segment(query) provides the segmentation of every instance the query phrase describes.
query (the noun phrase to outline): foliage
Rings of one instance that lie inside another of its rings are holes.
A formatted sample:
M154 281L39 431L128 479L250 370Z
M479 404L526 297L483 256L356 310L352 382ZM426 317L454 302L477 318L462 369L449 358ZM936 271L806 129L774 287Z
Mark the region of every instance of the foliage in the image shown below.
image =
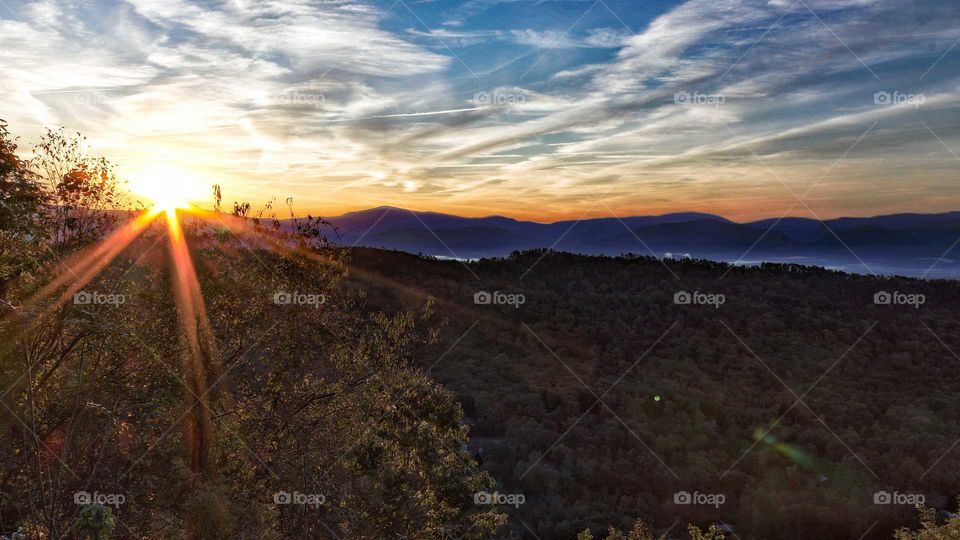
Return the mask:
M74 250L102 237L122 219L126 210L136 209L138 205L123 188L123 183L116 175L113 165L105 157L91 157L86 150L86 139L80 134L68 135L63 128L55 131L48 129L33 149L33 156L28 164L30 171L44 185L49 198L49 209L52 222L52 246Z
M0 120L0 295L4 292L9 282L39 264L45 254L40 243L34 240L34 236L38 234L43 235L47 224L44 210L49 203L49 197L35 176L29 170L26 163L17 156L17 144L10 136L6 123Z
M936 511L921 504L918 508L920 517L921 529L917 531L913 531L906 528L901 528L896 531L894 536L895 540L952 540L960 537L960 519L954 515L948 518L944 524L938 524L936 517ZM960 498L958 498L958 504L960 504Z
M79 513L77 528L82 538L88 538L91 540L104 540L110 537L116 525L116 521L113 515L111 508L98 504L88 504Z
M651 531L645 526L641 520L637 519L629 532L625 533L611 526L608 531L606 540L653 540L654 537Z
M181 213L179 218L198 278L213 340L196 355L185 335L173 292L175 272L166 248L171 239L162 215L83 288L124 297L120 305L58 303L58 293L37 300L33 293L62 274L63 263L92 252L101 240L131 217L110 163L83 155L81 140L50 131L31 162L14 161L9 150L4 180L28 179L40 198L17 212L41 214L44 219L24 231L49 256L10 274L0 319L0 485L0 535L22 528L37 537L60 538L75 530L99 538L114 519L116 534L134 538L293 538L381 538L388 534L414 539L446 537L487 538L504 522L495 508L474 505L473 494L494 486L465 449L468 433L458 402L413 362L426 348L438 346L438 330L430 301L408 310L372 310L361 293L340 286L348 268L347 251L327 243L323 220L307 218L282 227L269 208L254 213L248 203L235 203L236 215ZM75 493L92 491L124 498L116 515L75 505ZM187 420L198 402L208 405L212 436L197 442ZM276 301L281 292L310 294L323 300L308 306ZM191 397L191 380L203 373L209 395ZM210 458L200 475L191 467L197 448ZM11 260L25 252L27 242L11 244ZM309 496L318 504L300 504L286 496Z
M691 540L724 540L725 536L720 528L716 525L711 525L705 533L698 527L691 524L688 528L688 532L690 536Z
M603 540L654 540L655 536L639 518L634 523L633 527L626 533L610 525ZM724 540L725 536L720 528L715 525L711 525L705 534L699 527L692 525L687 527L690 540ZM594 536L590 529L586 529L577 535L577 540L593 540Z

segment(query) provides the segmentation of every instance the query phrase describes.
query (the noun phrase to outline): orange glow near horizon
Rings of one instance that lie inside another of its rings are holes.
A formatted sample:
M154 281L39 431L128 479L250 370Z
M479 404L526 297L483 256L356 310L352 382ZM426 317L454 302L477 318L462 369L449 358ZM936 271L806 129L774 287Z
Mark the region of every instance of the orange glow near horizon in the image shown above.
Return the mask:
M431 212L469 218L502 216L518 220L549 224L564 221L661 215L676 213L696 212L716 215L737 223L747 223L764 219L789 218L819 219L826 220L848 217L870 217L889 214L919 212L907 201L881 212L872 208L846 207L810 200L805 200L810 209L788 194L780 198L768 200L757 199L744 202L714 200L702 202L669 203L638 205L609 202L599 198L585 198L582 204L551 207L548 203L519 207L493 204L453 203L439 203L428 201L406 203L376 199L363 204L345 200L335 204L316 202L294 196L294 208L297 216L311 215L334 218L347 214L387 206L418 212ZM957 210L947 200L931 202L923 212L936 213ZM238 200L250 202L257 209L257 200L242 198ZM227 187L223 187L225 200L229 195L234 200ZM199 204L208 211L213 204ZM205 200L202 196L195 201Z

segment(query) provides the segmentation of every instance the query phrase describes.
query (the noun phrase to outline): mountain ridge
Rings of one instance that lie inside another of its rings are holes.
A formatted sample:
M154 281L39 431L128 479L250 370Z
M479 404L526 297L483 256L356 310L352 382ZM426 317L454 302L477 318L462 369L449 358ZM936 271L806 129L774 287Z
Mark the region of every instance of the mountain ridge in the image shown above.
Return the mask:
M325 219L331 220L340 219L362 215L378 211L393 212L400 214L409 214L451 217L466 220L502 219L520 223L547 225L569 224L585 221L608 220L626 220L640 218L665 218L675 216L706 217L746 225L760 225L777 221L804 220L802 221L820 222L820 220L793 216L763 218L749 221L735 221L717 214L692 211L671 212L663 214L639 214L619 217L615 216L544 222L519 219L499 214L473 217L434 211L425 211L387 205L383 205L375 207L346 212L338 216L331 216ZM942 219L960 219L960 210L933 213L913 212L904 212L889 214L879 214L867 216L843 216L822 220L826 222L846 222L884 220L896 220L912 218L923 221L932 221Z
M740 223L715 214L691 212L568 220L546 223L520 220L502 215L467 217L437 212L421 212L390 206L381 206L347 213L325 219L338 231L333 237L343 245L390 249L433 256L472 259L506 256L515 251L542 248L589 255L615 255L630 253L663 257L677 252L692 257L739 263L744 261L797 262L861 273L888 273L932 277L960 277L960 266L953 259L960 259L960 211L930 214L903 213L865 217L841 217L822 221L800 217L769 218ZM933 270L929 266L929 260L936 261Z

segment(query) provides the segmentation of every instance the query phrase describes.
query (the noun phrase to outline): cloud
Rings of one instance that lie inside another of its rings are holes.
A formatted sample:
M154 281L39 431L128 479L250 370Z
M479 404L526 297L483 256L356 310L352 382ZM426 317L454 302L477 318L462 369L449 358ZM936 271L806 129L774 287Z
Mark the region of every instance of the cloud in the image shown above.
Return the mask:
M409 77L423 77L446 69L452 59L421 47L377 26L383 14L364 4L343 2L228 2L212 7L178 1L132 0L108 11L106 5L83 8L69 2L32 2L23 6L20 20L0 19L0 57L6 75L0 86L7 97L2 117L38 132L40 125L69 125L93 136L115 156L131 154L140 160L150 146L184 161L209 162L200 152L259 154L258 163L281 161L279 154L306 141L332 132L323 122L330 117L368 115L404 104L391 84ZM341 139L326 146L339 157L354 155L363 144ZM177 139L158 144L158 134L177 133ZM423 90L410 104L425 98ZM441 83L435 91L446 93Z
M941 191L953 157L943 146L960 147L960 134L952 121L960 111L960 55L944 54L955 41L960 14L949 0L913 0L900 4L866 0L691 0L646 21L640 12L622 13L639 32L629 34L615 18L586 20L574 28L544 20L476 21L484 10L549 7L496 0L472 1L459 10L462 26L422 29L450 15L433 2L413 6L421 15L350 0L188 2L184 0L110 0L83 7L66 0L47 0L19 5L15 18L0 11L1 117L35 132L43 125L67 125L81 130L117 161L178 160L260 198L290 188L318 206L332 196L372 202L407 192L435 206L501 201L503 214L521 206L514 194L562 202L561 213L578 213L575 201L594 196L597 189L611 189L620 208L655 200L683 208L710 193L748 194L762 180L764 198L788 185L809 183L830 169L845 175L816 189L822 197L849 201L851 186L864 186L873 178L879 187L870 200L903 205L895 184L909 173L902 163L912 163L911 179ZM876 92L925 97L921 106L875 104ZM956 195L943 191L944 205L956 204Z
M406 31L410 34L416 36L436 39L450 47L459 48L466 47L490 41L505 39L506 33L498 30L453 30L444 28L432 29L425 31L411 28Z
M510 33L515 43L543 49L589 48L619 48L628 43L628 34L624 29L606 28L588 28L586 36L579 37L569 30L555 30L539 31L531 29L513 30Z

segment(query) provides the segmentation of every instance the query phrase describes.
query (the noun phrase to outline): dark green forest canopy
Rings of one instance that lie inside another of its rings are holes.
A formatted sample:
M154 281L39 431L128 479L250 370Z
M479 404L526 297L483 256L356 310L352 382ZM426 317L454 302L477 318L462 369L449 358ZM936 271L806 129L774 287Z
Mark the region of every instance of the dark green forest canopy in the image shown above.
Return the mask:
M423 360L425 369L459 397L472 428L470 448L506 493L524 493L526 503L509 509L511 529L523 536L527 527L541 538L570 538L589 526L597 536L611 524L627 530L637 515L661 533L676 523L675 535L687 524L727 523L742 538L802 537L806 538L889 538L896 527L917 525L917 511L909 504L874 504L875 493L922 494L927 505L951 510L960 486L960 451L951 448L960 435L960 412L956 406L960 380L960 287L954 282L856 276L815 268L786 265L740 268L704 261L663 261L640 257L588 257L538 251L467 264L359 248L353 252L351 285L368 291L369 304L381 309L412 309L427 296L436 297L438 313L449 320L442 346ZM673 296L680 291L725 295L723 305L677 305ZM473 295L480 291L523 294L522 305L475 304ZM725 495L720 506L674 504L675 492ZM875 304L875 295L884 292L924 296L921 306Z

